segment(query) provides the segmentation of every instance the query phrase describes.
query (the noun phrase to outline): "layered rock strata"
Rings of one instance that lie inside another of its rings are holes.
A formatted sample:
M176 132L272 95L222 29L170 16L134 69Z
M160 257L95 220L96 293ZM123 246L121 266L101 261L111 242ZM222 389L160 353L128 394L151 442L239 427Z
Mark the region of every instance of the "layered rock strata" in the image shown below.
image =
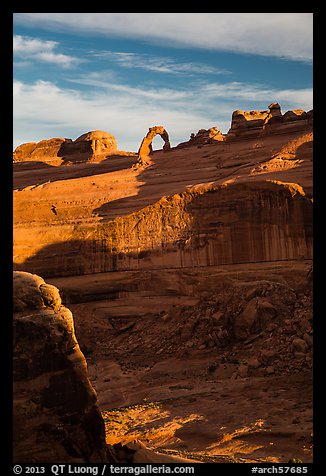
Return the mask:
M222 186L201 188L168 197L164 197L156 203L129 215L86 229L76 228L73 240L48 246L23 264L26 270L50 276L59 276L85 274L127 269L138 269L152 267L191 267L252 262L285 260L303 258L308 259L312 257L312 202L310 196L306 196L304 191L292 184L262 181L250 183L228 184Z
M290 117L308 116L300 112L282 115L278 103L273 103L261 116L275 122L274 134L260 133L246 136L246 128L233 140L214 140L216 129L197 134L198 138L212 136L213 142L186 148L172 148L168 155L161 151L151 152L151 140L157 133L169 140L162 126L151 128L142 146L153 167L134 168L132 162L118 158L110 170L111 160L97 164L91 164L87 170L81 170L78 166L53 168L26 171L22 164L17 164L15 172L18 182L20 177L24 178L24 188L18 187L14 195L14 253L15 269L23 269L46 276L80 275L118 270L172 267L176 268L297 259L312 259L312 136L310 119L298 119L280 124L300 124L299 130L280 131L278 122Z

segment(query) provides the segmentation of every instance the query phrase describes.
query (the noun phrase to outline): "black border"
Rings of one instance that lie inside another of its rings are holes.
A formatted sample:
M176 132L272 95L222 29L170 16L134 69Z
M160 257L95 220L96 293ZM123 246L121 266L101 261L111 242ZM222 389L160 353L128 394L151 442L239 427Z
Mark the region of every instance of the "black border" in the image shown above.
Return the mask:
M13 247L13 218L12 214L13 202L13 168L12 164L13 114L12 104L13 88L13 59L12 48L13 26L13 12L2 5L0 14L2 39L0 51L1 63L1 90L2 96L1 105L6 105L2 110L2 116L1 127L2 131L0 169L1 184L0 188L2 208L1 233L1 308L1 362L2 366L1 399L1 428L2 436L0 465L2 474L13 474L12 469L13 436L12 425L12 402L13 398L12 385L12 293ZM324 186L323 164L326 160L323 156L322 140L324 123L321 118L321 86L323 57L324 51L323 40L320 36L323 26L321 12L312 6L314 18L314 78L313 85L315 102L314 100L314 167L313 171L314 195L314 329L314 440L314 462L308 465L310 474L322 474L322 443L324 431L322 424L322 417L323 405L326 400L323 390L325 386L324 370L322 349L324 312L321 302L325 279L325 268L321 259L324 245L324 228L322 200L324 196ZM236 474L251 474L251 464L210 464L197 465L195 474L207 474L207 470L213 474L226 474L230 472ZM35 9L31 4L19 6L15 2L15 10L22 13L27 6L29 11ZM61 10L59 4L55 4L56 9L61 12L66 9L70 10L67 4ZM247 4L255 11L260 11L262 4L256 7L252 4ZM3 462L8 468L8 472L2 469ZM260 464L259 467L270 467L270 465Z

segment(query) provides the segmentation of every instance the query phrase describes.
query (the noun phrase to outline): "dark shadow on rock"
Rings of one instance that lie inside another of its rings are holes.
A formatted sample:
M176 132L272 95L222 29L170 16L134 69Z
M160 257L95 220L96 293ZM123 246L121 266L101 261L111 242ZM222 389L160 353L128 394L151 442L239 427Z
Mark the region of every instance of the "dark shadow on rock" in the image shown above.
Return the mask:
M295 151L296 158L306 160L313 160L313 152L312 154L313 148L313 140L312 140L304 143L297 147L296 152Z
M120 216L124 216L137 211L158 200L162 197L162 193L159 191L149 199L147 194L150 183L150 179L151 173L155 167L155 164L149 166L145 169L140 171L139 175L137 177L137 181L140 183L138 191L136 196L129 196L105 203L99 207L94 209L93 213L100 215L103 223L111 220ZM152 187L156 187L154 183ZM179 185L178 189L180 189Z
M21 264L15 264L14 269L28 271L46 277L81 275L117 271L159 268L178 268L300 259L310 259L312 255L312 203L310 199L282 185L262 182L238 183L225 187L212 189L202 193L190 192L170 197L151 205L144 210L89 228L76 230L76 239L48 245Z
M60 180L66 180L102 174L121 170L125 170L133 166L137 159L136 155L129 156L117 155L112 155L99 162L93 162L75 163L57 166L53 166L44 162L22 162L14 164L14 189L21 190L28 186L37 185L48 182L54 182Z

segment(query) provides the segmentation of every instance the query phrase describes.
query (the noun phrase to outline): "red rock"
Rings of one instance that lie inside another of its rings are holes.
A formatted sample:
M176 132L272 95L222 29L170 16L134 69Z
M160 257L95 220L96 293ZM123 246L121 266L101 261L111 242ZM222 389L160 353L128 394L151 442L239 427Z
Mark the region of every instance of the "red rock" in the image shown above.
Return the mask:
M241 364L238 369L238 373L241 378L244 378L248 377L249 367L247 366L249 365Z
M248 360L248 364L249 368L253 368L256 369L260 367L261 366L261 362L256 358L252 357L254 358L252 358Z
M257 111L245 111L237 110L233 112L231 126L225 138L226 140L230 140L241 137L249 137L249 136L273 133L273 134L277 131L286 131L290 128L294 129L298 127L301 128L307 127L312 119L312 112L307 113L302 110L291 110L282 115L280 105L277 103L272 103L267 110Z
M60 165L67 162L85 162L103 158L103 154L108 155L112 154L117 151L117 144L114 136L106 132L96 130L83 134L74 141L64 138L54 138L41 141L37 143L30 143L21 145L16 148L13 154L14 162L41 162L48 163L52 165Z
M139 148L138 153L138 165L146 165L149 160L151 155L153 151L152 146L152 141L156 135L160 135L164 142L163 149L165 152L170 150L171 146L170 147L169 136L167 132L163 126L154 126L149 129L147 135L143 139Z
M260 298L256 297L251 300L247 305L243 311L236 319L234 325L234 330L236 338L242 340L246 339L251 333L259 332L265 327L267 322L272 319L276 316L277 312L275 308L268 300L264 298Z
M291 345L291 349L293 353L296 352L306 353L307 349L307 342L306 344L305 340L298 338L294 338L292 341Z
M308 334L309 333L305 333L303 337L304 340L308 346L308 347L312 347L313 345L313 336Z
M275 370L273 366L268 366L266 369L266 373L267 375L271 375L275 373Z

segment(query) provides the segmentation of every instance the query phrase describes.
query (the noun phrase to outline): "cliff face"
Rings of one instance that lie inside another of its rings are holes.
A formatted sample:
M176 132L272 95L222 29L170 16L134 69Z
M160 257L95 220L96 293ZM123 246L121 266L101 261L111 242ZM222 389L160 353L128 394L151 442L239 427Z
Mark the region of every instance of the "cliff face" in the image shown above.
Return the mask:
M312 201L303 191L292 188L290 184L256 181L252 183L227 185L190 191L162 199L158 202L137 212L91 228L81 229L75 231L74 240L58 245L52 245L43 249L35 256L24 264L25 269L32 272L42 272L47 276L59 276L85 274L127 269L139 269L151 267L188 267L284 260L303 258L308 259L312 257Z
M45 283L41 277L24 272L14 272L14 399L13 403L14 425L14 462L101 462L113 460L106 446L104 426L101 414L97 406L97 396L88 379L86 361L76 340L72 315L70 311L62 305L58 289Z

